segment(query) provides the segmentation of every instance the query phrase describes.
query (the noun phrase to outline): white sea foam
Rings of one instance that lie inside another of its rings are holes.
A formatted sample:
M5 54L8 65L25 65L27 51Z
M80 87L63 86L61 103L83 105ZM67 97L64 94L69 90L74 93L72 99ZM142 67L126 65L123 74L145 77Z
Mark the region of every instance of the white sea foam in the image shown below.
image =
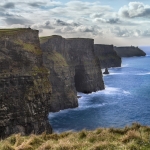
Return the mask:
M103 103L101 104L86 105L79 105L78 110L82 109L82 110L90 108L96 108L104 106L108 104L109 103Z
M128 95L132 94L128 91L123 90L123 93Z
M102 94L115 94L119 92L121 90L119 88L111 87L110 87L106 85L105 86L105 90L97 91L98 92L93 92L87 95L90 95L88 96L92 95L96 95L99 94L97 95Z
M122 67L128 67L130 65L128 64L123 64Z
M123 73L118 73L112 72L108 75L116 75L125 74Z
M146 72L148 73L140 73L136 75L150 75L150 72Z

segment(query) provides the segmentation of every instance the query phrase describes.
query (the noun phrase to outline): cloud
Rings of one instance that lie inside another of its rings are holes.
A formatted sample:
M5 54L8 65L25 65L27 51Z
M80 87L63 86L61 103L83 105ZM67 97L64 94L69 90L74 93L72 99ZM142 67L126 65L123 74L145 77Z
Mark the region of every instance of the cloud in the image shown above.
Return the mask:
M6 17L3 19L7 24L7 25L18 24L28 25L32 23L33 22L23 17L18 15L4 14L2 14Z
M107 19L103 18L95 18L94 21L103 23L114 24L120 24L120 19L118 18L111 18Z
M55 28L48 19L47 21L46 21L42 23L35 24L31 25L31 28L41 30L42 33L43 29L55 29Z
M36 7L40 7L44 5L46 3L39 2L36 2L32 3L28 3L29 6Z
M94 13L89 16L92 18L100 18L105 14L101 13Z
M10 9L15 8L15 4L11 2L7 2L9 3L5 3L3 6L3 7L8 9L10 8L12 8Z
M82 36L82 33L89 33L93 35L103 34L102 33L101 28L100 28L97 26L89 26L82 25L78 26L73 26L75 27L68 26L57 29L53 32L58 33L75 33L76 34L80 33Z
M132 29L131 31L131 29L116 27L112 28L110 30L111 34L112 33L117 37L132 37L136 38L143 37L150 37L150 29L143 30L139 29Z
M68 23L63 21L59 19L55 19L53 24L59 26L68 26L69 24Z
M133 35L133 31L131 30L127 30L129 29L123 28L123 29L119 27L113 27L115 28L111 29L111 34L112 32L115 36L120 37L131 37L129 36Z
M139 2L130 2L127 7L126 5L120 8L119 11L119 15L126 18L130 18L141 17L150 17L150 6L148 5L144 5L143 3Z

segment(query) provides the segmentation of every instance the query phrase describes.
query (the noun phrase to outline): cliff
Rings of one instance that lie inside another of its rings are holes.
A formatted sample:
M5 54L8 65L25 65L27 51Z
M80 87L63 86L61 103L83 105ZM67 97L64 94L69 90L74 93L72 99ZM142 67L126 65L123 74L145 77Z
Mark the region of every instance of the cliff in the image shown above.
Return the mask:
M118 67L121 67L121 58L119 57L114 49L113 45L109 45L95 44L94 46L94 50L95 54L98 58L100 62L102 68Z
M146 54L146 53L137 47L132 46L130 47L115 47L115 50L120 57L126 57L141 56L145 56Z
M63 38L60 36L52 36L48 37L42 37L40 38L41 46L43 53L43 61L45 65L50 71L49 79L50 78L51 79L52 89L52 94L51 98L53 102L51 104L51 111L57 111L61 109L77 107L78 106L77 99L77 91L80 92L89 93L95 91L104 89L104 82L103 84L101 69L97 60L94 54L94 40L92 39L83 39L79 38L75 39L67 39Z
M51 134L51 127L47 121L47 117L49 110L48 105L49 107L49 101L51 94L51 87L48 76L48 71L43 65L42 56L42 52L40 48L40 44L38 36L38 31L29 29L1 29L0 32L0 137L4 137L14 133L21 133L24 135L30 134L32 133L39 134L45 131Z

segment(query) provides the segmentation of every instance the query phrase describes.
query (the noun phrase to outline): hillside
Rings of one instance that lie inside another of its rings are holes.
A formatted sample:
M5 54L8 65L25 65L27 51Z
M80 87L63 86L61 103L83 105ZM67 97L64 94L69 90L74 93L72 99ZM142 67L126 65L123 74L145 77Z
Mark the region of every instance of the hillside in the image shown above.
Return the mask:
M149 139L150 131L150 127L144 126L142 126L136 123L135 123L130 127L125 127L124 129L106 128L100 128L93 131L88 131L84 130L79 132L67 132L59 134L46 134L44 133L40 135L22 136L21 137L18 133L17 135L13 135L4 140L0 140L0 149L3 150L149 150L150 148L150 143Z

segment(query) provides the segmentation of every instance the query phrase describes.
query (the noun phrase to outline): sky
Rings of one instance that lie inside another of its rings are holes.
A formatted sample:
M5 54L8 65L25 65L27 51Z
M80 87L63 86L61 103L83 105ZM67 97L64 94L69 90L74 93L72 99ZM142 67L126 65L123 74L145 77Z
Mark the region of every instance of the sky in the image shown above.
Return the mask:
M112 44L118 46L128 46L132 45L137 46L150 45L150 0L137 0L133 1L129 0L74 0L13 0L1 0L0 5L0 28L19 28L30 27L39 30L39 35L41 36L60 35L66 38L80 37L85 38L93 38L96 44Z

